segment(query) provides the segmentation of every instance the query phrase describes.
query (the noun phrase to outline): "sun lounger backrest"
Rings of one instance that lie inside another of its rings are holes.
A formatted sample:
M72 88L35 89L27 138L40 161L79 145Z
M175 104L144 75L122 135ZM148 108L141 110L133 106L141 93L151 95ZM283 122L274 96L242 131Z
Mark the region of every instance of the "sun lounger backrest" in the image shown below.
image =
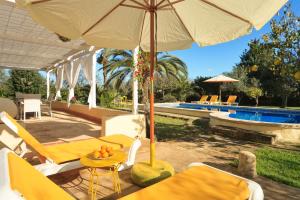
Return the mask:
M238 97L234 95L230 95L228 98L227 103L235 103L235 102L237 98Z
M210 99L210 102L217 102L218 100L218 95L212 95Z
M207 100L208 96L209 95L203 95L199 101L201 102L205 102Z
M8 166L8 170L6 169L1 169L1 171L4 171L5 176L9 178L6 183L10 183L5 188L6 192L7 190L6 195L9 191L15 193L16 199L15 197L9 198L11 200L20 199L41 200L39 199L55 200L60 199L69 200L74 198L43 175L32 166L24 160L12 152L6 149L2 149L0 152L1 159L6 160L6 165ZM25 198L17 198L19 193ZM1 195L2 191L0 193L0 199L3 199Z
M6 124L11 130L24 140L26 144L27 144L31 147L38 153L43 156L47 158L49 157L49 154L45 147L37 140L25 129L15 120L5 112L1 112L0 114L0 118L2 122Z

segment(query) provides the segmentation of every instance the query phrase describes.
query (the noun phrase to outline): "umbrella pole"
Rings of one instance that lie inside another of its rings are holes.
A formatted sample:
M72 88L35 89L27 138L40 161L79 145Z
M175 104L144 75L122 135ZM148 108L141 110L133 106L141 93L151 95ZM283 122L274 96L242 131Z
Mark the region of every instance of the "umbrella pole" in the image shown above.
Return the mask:
M221 87L222 83L220 83L219 88L219 100L220 104L222 100L221 97Z
M154 31L155 26L154 25L155 21L154 17L155 13L155 2L154 0L150 0L150 11L149 9L150 15L150 164L153 168L155 164L155 150L154 131L154 75L155 55L155 46L154 48L155 42L154 34L155 30Z

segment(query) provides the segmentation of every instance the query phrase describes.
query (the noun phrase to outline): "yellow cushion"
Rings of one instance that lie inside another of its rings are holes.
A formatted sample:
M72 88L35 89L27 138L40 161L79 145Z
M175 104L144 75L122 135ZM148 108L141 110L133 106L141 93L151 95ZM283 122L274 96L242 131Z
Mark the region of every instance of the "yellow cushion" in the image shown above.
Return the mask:
M212 168L207 166L198 166L196 167L192 167L184 171L153 185L121 198L123 200L142 200L165 199L173 199L196 200L194 199L213 200L217 199L220 200L243 200L248 199L250 194L247 183L246 181L242 179L223 172Z
M77 160L86 155L90 153L96 149L100 149L100 145L105 145L113 147L114 150L119 149L123 147L130 147L133 141L133 139L127 136L118 134L118 135L107 136L96 139L96 138L78 141L67 143L59 144L48 146L46 146L47 152L49 152L49 158L51 158L56 164L67 162L74 160Z
M56 200L60 199L69 200L74 199L74 198L39 172L35 169L28 163L24 160L13 153L8 153L9 172L12 189L17 191L23 195L25 199L32 200Z

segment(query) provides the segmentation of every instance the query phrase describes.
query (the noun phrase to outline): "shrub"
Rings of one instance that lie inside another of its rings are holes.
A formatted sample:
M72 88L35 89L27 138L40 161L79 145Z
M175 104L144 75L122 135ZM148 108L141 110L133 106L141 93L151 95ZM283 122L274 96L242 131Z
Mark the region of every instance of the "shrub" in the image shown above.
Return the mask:
M176 97L175 97L170 94L168 94L164 96L162 102L176 102L177 101Z
M113 107L113 103L114 99L118 96L117 92L112 90L104 90L101 92L100 99L100 104L102 107L106 107L109 108Z
M193 93L191 94L186 97L186 102L197 101L201 100L200 99L200 95L196 93Z

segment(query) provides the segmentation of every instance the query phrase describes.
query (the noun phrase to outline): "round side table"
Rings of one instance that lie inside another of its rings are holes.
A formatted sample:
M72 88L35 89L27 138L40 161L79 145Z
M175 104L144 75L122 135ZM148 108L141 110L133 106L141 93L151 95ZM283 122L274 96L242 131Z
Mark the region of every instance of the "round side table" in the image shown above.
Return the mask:
M113 155L107 158L101 159L96 159L92 157L92 153L85 156L80 159L80 163L84 166L87 167L90 173L89 188L88 192L91 196L92 200L96 199L97 191L95 185L95 177L97 186L99 183L99 176L104 175L111 175L113 179L114 189L118 194L121 192L120 181L118 171L118 169L121 163L125 162L127 156L124 152L119 150L120 151L114 151ZM101 173L97 172L97 168L107 169L110 170L106 173Z

